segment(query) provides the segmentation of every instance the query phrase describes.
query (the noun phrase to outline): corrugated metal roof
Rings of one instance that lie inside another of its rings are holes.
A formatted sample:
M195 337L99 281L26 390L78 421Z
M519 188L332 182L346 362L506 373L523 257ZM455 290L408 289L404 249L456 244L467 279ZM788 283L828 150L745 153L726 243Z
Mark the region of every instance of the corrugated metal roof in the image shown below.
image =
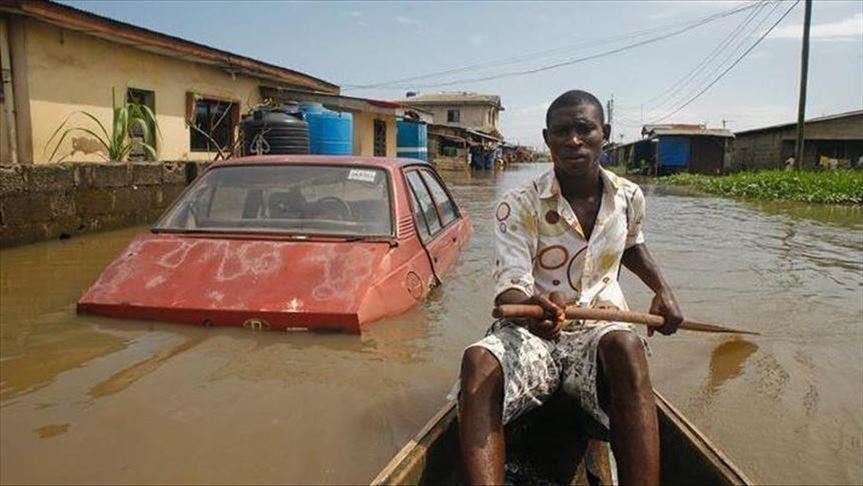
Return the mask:
M500 107L502 109L500 96L496 95L489 95L470 92L442 92L438 93L421 94L414 96L397 100L398 103L415 104L488 104Z
M695 126L694 128L671 128L659 127L652 129L647 133L651 136L670 136L674 135L697 136L709 136L727 138L734 138L735 136L732 132L726 129L719 129L703 128L699 126Z
M503 142L502 138L492 134L482 131L453 126L434 124L429 124L428 134L438 136L445 138L460 139L468 139L472 136L475 138L479 138L489 140L496 142Z
M494 135L478 130L466 129L466 133L467 132L476 136L490 140L499 142L503 139Z
M706 128L706 125L694 124L645 124L642 129L642 133L645 134L650 132L658 128L669 129L673 129L690 130Z
M805 124L820 122L850 117L863 115L863 110L856 110L852 111L812 118L804 121ZM795 122L773 125L765 127L751 129L735 132L735 135L740 135L763 131L783 129L796 126L797 122Z
M313 91L266 86L260 86L262 97L269 98L279 101L312 101L319 102L333 109L342 110L351 110L380 113L398 116L405 116L407 111L415 112L423 122L428 122L432 120L431 113L418 108L395 102Z

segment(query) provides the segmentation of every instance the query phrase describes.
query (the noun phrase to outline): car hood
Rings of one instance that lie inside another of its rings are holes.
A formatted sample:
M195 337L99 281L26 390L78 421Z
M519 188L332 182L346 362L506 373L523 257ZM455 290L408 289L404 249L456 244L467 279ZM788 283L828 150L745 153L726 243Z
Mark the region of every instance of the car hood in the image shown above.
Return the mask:
M162 320L207 325L244 325L248 327L277 328L338 329L359 333L358 311L368 290L375 282L376 272L390 247L386 242L308 241L265 239L241 239L159 234L148 234L137 237L104 271L78 302L79 311L119 317Z

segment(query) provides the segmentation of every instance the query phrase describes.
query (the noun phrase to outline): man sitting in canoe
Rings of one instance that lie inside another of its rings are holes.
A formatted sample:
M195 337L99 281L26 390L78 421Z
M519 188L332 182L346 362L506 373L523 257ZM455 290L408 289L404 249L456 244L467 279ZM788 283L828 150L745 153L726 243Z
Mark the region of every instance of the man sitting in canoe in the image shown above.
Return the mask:
M657 331L672 335L683 318L672 291L660 273L644 243L642 225L645 214L644 196L638 186L599 167L598 159L609 133L601 103L590 93L574 90L562 94L548 107L543 135L554 162L553 170L504 195L496 210L495 261L496 304L533 304L543 306L548 317L543 320L497 320L483 339L466 348L461 367L459 406L461 451L467 481L472 484L503 484L505 471L504 425L525 412L546 402L558 390L576 398L584 410L610 430L611 445L618 467L620 484L657 484L659 480L659 442L657 418L643 340L628 325L614 322L565 322L564 305L628 309L618 281L620 263L637 275L655 293L650 312L665 316L665 325Z

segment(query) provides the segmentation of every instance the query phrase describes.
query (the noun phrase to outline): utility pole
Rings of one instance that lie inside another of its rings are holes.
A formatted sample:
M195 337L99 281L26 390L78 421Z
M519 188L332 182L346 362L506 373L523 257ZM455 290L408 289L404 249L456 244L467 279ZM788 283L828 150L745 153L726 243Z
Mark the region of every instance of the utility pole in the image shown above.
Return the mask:
M613 126L613 110L614 104L613 93L610 100L607 103L607 123L610 127ZM612 132L609 132L609 139L611 139L610 133Z
M795 168L800 169L803 167L802 162L804 147L804 126L808 70L809 45L812 0L804 0L804 18L801 57L801 64L800 85L798 107L797 132L795 155Z

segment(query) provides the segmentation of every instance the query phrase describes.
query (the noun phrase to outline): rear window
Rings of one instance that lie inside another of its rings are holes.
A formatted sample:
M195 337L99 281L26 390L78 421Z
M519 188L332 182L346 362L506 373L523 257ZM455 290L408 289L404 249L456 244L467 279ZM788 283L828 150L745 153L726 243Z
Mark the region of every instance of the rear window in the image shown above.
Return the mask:
M193 230L237 232L284 232L294 234L313 234L358 236L390 236L393 231L389 185L387 173L379 168L348 166L297 165L258 165L215 168L205 173L156 225L155 230Z

